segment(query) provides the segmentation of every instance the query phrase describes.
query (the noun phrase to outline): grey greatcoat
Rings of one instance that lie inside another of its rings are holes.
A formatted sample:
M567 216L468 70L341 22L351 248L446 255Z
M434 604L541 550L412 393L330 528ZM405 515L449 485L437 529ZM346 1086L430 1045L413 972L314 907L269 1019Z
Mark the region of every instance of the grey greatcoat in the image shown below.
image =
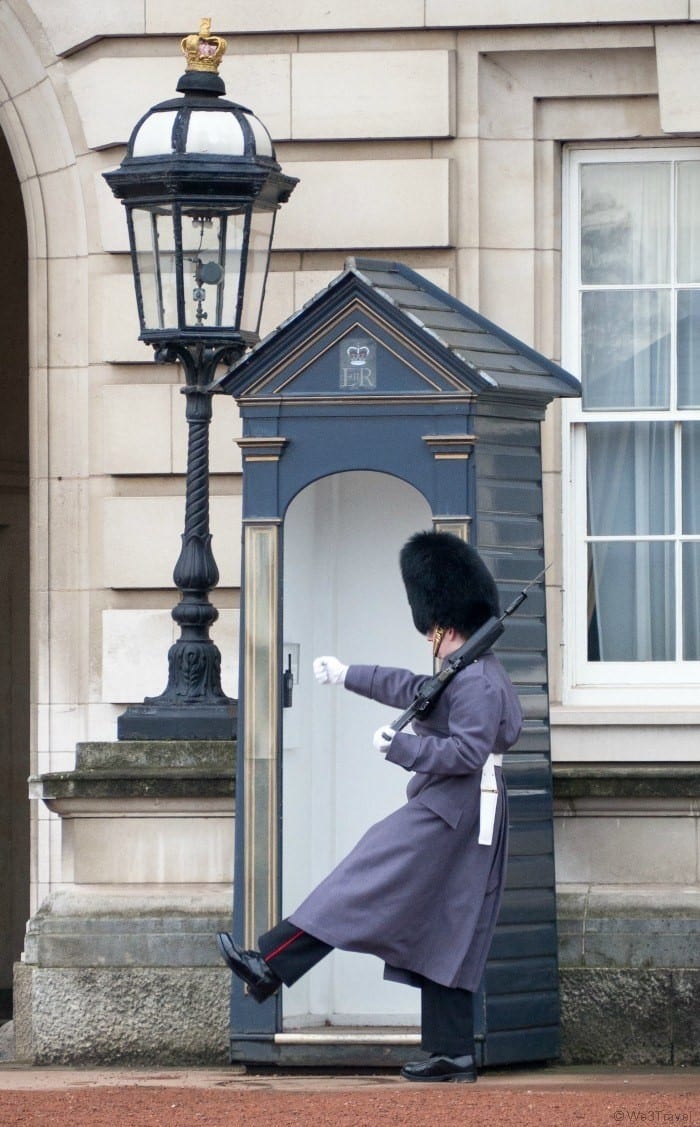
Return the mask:
M518 697L499 660L490 652L455 675L426 719L414 722L415 736L402 731L395 736L385 758L414 773L407 786L407 803L365 832L356 846L289 917L291 923L334 947L377 955L384 960L386 978L419 985L418 974L446 986L475 990L481 980L498 913L505 874L507 846L507 794L501 770L497 768L498 801L492 845L478 845L481 769L489 754L501 755L518 740L522 721ZM345 688L400 710L408 707L425 678L400 669L351 665L346 673Z

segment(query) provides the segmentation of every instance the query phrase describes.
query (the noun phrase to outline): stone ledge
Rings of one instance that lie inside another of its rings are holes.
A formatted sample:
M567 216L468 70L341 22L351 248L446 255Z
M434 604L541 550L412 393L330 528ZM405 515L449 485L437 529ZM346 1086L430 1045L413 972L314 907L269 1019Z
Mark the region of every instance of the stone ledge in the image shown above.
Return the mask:
M216 740L203 741L189 740L124 740L104 742L81 742L76 745L76 769L84 771L130 769L178 768L235 770L236 754L236 742Z
M662 764L617 763L553 764L553 794L555 799L604 798L679 798L684 799L700 797L700 764L683 762L669 762Z
M50 895L27 924L23 964L42 968L119 967L200 967L221 965L214 938L218 930L231 930L232 892L230 888L218 886L209 890L180 890L171 893L138 891L110 892L61 890Z
M583 886L557 892L557 919L560 966L568 968L630 968L700 969L700 887L674 887L665 886Z
M65 799L121 799L126 800L140 798L156 799L185 798L207 799L216 798L231 798L235 796L235 773L233 769L213 775L211 771L177 768L160 768L156 770L91 771L87 772L78 771L53 773L29 777L29 798L50 801Z
M29 777L29 797L46 801L73 799L110 799L114 800L191 798L206 799L235 797L236 757L236 741L119 741L96 743L78 743L76 751L76 767L73 771L50 773Z

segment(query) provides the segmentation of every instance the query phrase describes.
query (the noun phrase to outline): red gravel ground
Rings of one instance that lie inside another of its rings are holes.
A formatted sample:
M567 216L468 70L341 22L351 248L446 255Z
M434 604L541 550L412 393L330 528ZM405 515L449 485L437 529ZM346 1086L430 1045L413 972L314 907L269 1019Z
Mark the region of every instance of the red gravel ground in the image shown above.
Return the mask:
M386 1124L396 1127L460 1127L468 1124L480 1127L564 1127L615 1127L619 1124L673 1125L677 1127L700 1127L700 1078L697 1073L665 1083L659 1075L641 1082L614 1080L605 1087L605 1079L538 1083L531 1075L527 1082L492 1077L475 1085L411 1085L385 1077L282 1081L253 1078L213 1081L213 1086L157 1087L158 1078L151 1076L148 1084L121 1079L118 1087L103 1082L95 1086L78 1078L50 1089L50 1078L43 1076L40 1087L9 1089L7 1076L0 1092L0 1125L60 1125L64 1127L151 1127L365 1127Z

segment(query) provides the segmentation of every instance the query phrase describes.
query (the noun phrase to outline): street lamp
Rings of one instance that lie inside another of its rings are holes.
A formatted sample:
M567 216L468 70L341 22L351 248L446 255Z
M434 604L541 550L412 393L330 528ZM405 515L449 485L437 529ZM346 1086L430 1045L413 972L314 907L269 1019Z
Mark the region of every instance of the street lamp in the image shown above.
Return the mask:
M126 209L133 274L141 330L139 339L154 347L156 362L180 362L184 370L188 440L185 525L173 579L182 596L171 614L182 632L168 653L169 681L163 693L128 708L118 721L119 739L225 739L235 735L236 701L223 694L220 678L220 653L209 636L209 628L219 615L207 596L219 580L209 529L209 439L214 375L219 364L231 365L257 340L276 213L298 182L281 172L268 131L249 109L223 98L225 86L217 70L227 42L211 32L209 19L201 21L200 31L181 40L187 66L176 87L181 96L152 107L135 126L120 167L103 175Z

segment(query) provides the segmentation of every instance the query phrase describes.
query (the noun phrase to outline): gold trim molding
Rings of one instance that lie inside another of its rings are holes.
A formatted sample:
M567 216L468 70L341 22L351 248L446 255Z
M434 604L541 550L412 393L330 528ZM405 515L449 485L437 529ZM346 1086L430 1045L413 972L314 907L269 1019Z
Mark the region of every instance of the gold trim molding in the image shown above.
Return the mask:
M280 527L277 521L244 526L245 598L243 669L244 730L242 734L244 767L244 859L245 943L253 947L258 935L276 922L279 877L278 866L278 781L280 696L278 657L279 627L279 557Z
M280 436L246 436L236 440L237 444L241 450L244 462L278 462L281 457L288 442L287 438Z
M433 522L434 531L445 532L450 532L466 542L470 542L470 529L472 521L472 517L465 515L466 516L444 517L434 517Z
M475 435L468 434L462 435L448 434L450 435L425 435L422 439L428 447L436 461L445 460L468 460L472 453L477 440Z

